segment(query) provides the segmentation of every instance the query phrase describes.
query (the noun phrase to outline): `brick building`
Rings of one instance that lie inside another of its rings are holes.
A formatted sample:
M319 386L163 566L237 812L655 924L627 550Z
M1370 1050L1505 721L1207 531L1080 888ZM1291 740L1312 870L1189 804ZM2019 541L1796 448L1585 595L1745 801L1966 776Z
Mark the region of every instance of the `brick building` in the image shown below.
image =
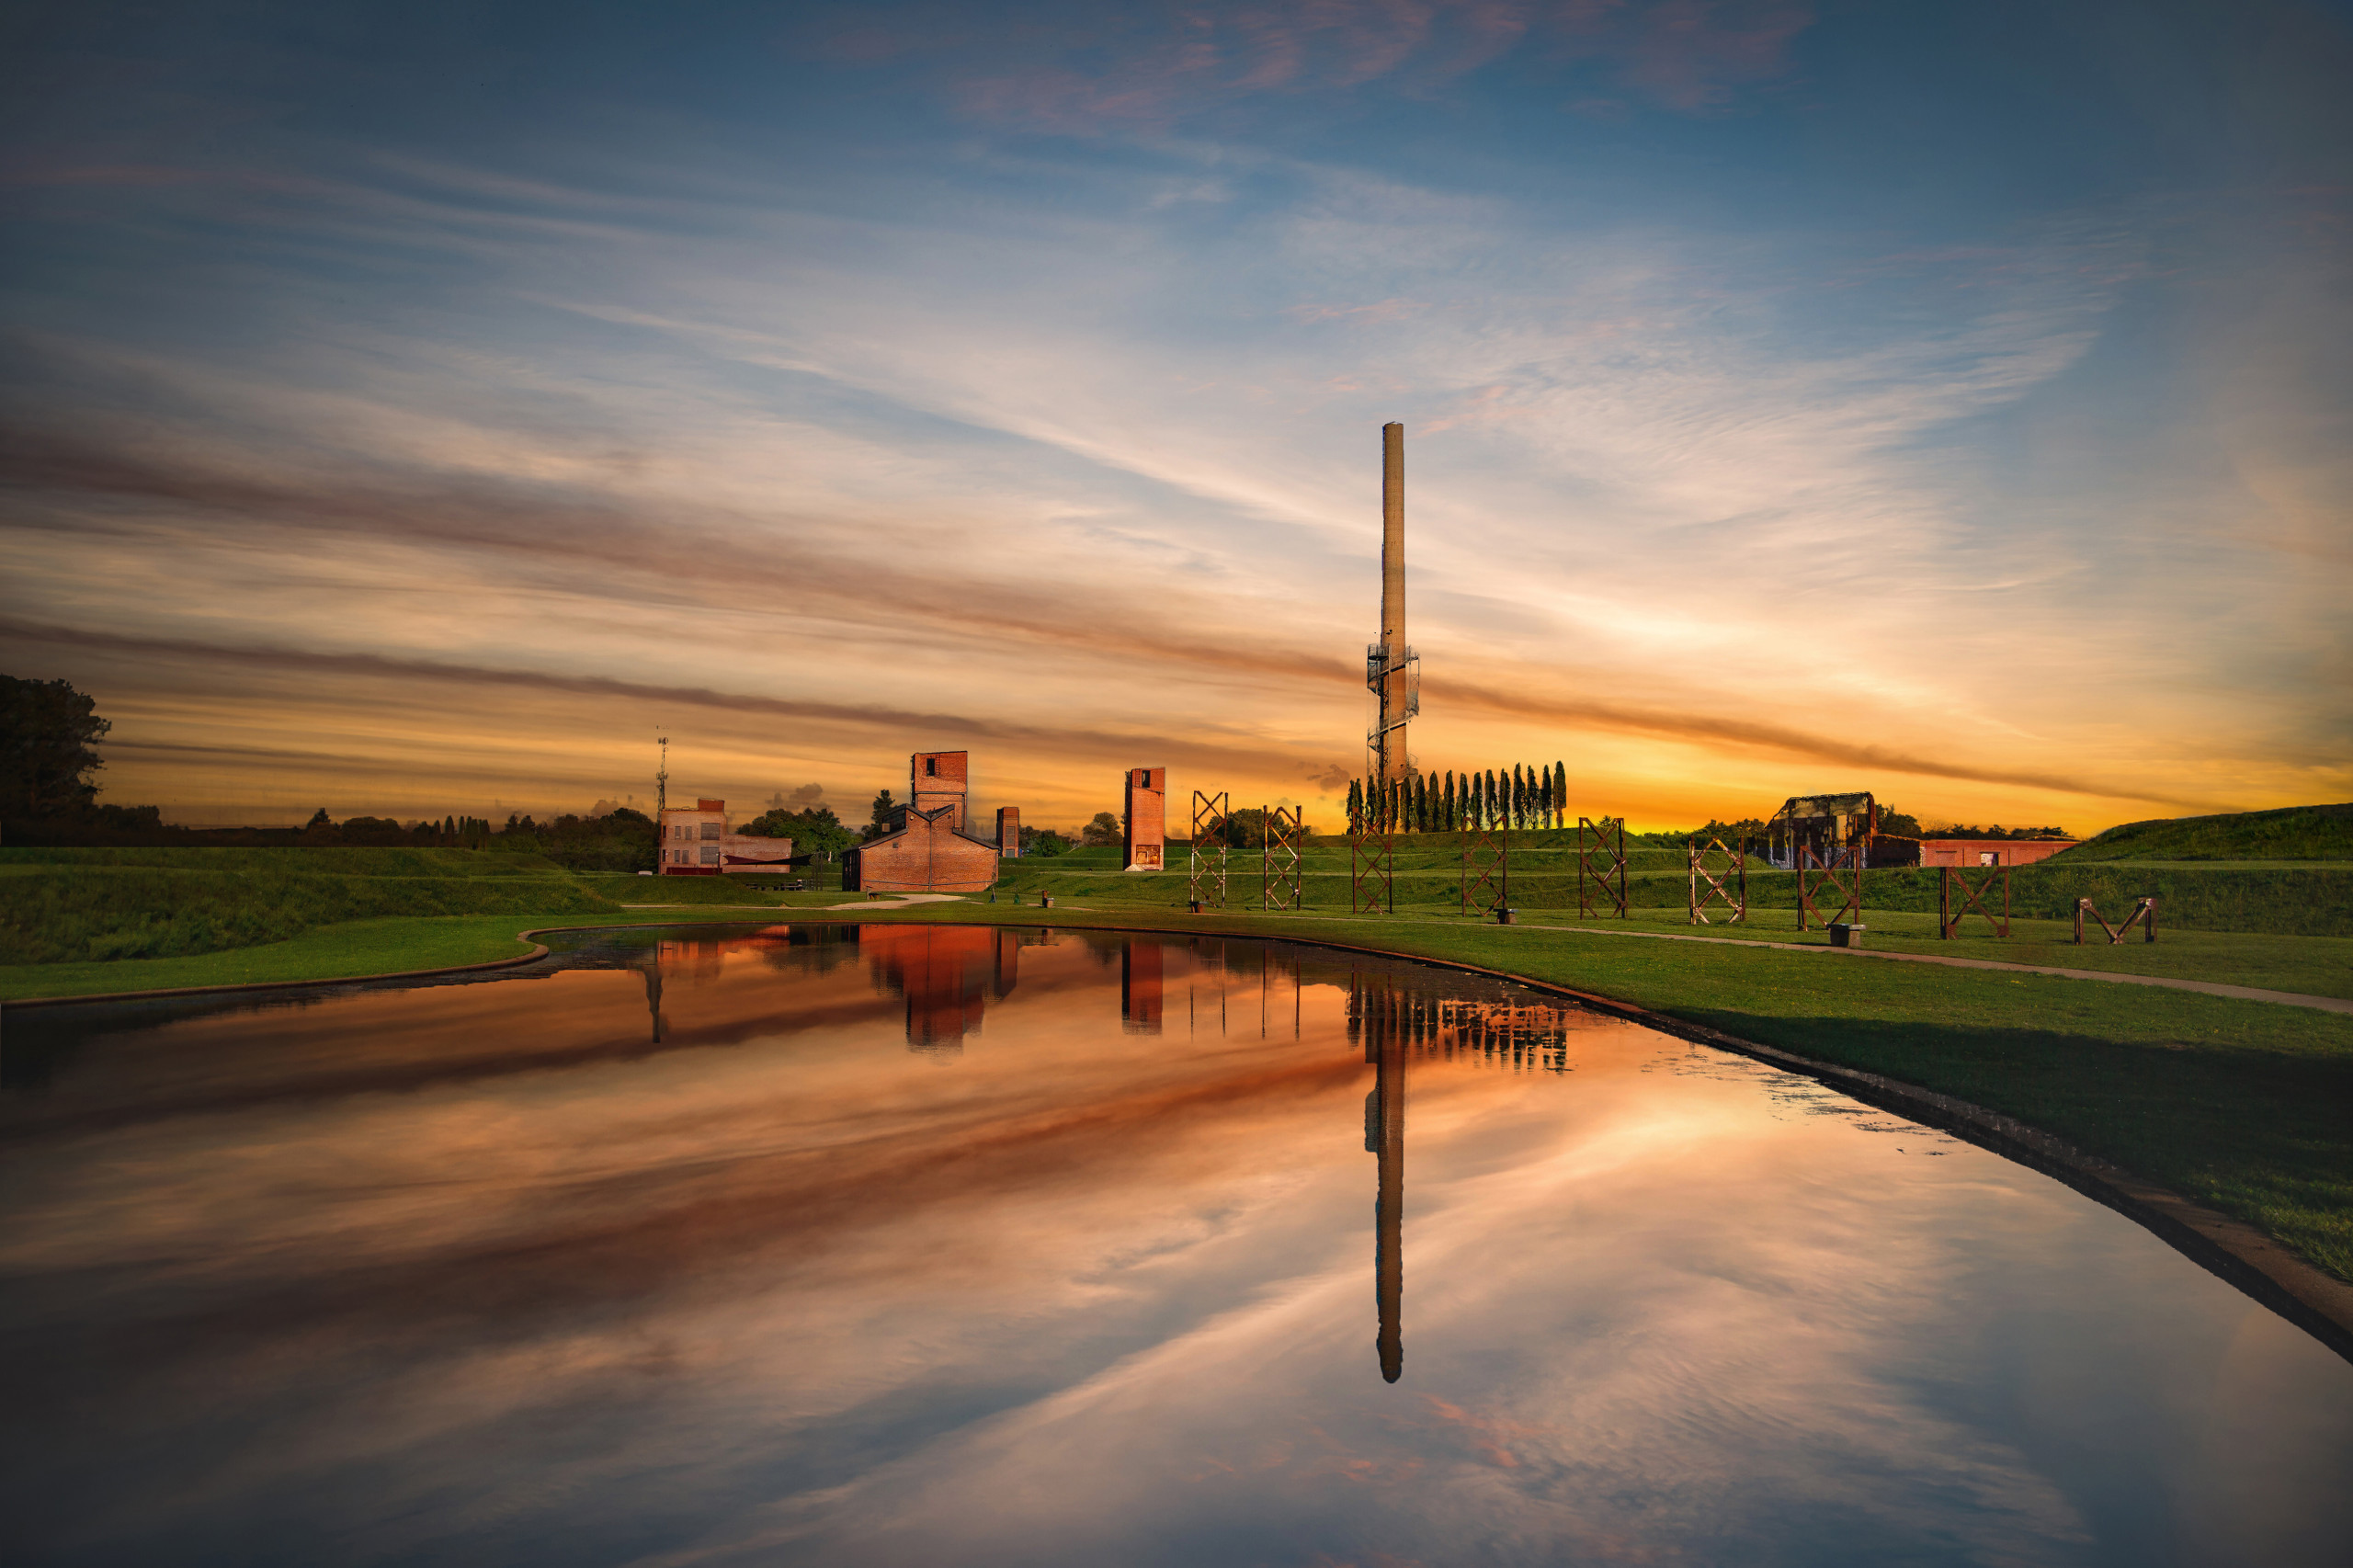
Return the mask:
M782 872L792 858L792 840L738 835L730 831L724 800L699 799L694 808L665 808L658 814L657 869L665 876L683 876Z
M1968 867L2024 865L2045 859L2081 842L2059 839L2009 840L1943 839L1924 837L1919 842L1919 865L1929 867L1951 865Z
M1021 852L1020 840L1020 820L1018 808L1006 807L997 812L997 844L1001 858L1018 858Z
M1132 768L1126 773L1123 870L1158 871L1164 869L1165 832L1165 768Z
M961 752L915 754L911 757L908 801L893 809L886 833L849 850L844 858L844 888L867 892L981 892L993 885L998 876L1000 857L996 844L967 832L968 754Z

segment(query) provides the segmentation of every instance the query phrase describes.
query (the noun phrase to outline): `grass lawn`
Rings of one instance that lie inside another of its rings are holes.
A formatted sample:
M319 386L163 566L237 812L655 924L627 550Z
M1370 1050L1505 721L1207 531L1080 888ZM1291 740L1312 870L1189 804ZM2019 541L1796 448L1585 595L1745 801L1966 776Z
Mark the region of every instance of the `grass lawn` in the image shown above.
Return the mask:
M145 990L295 982L466 965L517 956L529 950L516 936L524 928L758 919L755 912L718 908L525 916L510 915L384 917L319 926L289 939L248 948L167 958L0 966L0 1002L39 997L91 996Z

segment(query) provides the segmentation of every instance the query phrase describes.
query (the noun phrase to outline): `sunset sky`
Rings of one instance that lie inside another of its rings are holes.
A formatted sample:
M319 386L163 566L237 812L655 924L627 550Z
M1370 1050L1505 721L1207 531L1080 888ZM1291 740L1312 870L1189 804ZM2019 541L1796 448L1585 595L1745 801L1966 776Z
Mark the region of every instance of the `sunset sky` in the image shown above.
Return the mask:
M1065 826L1118 805L1121 768L1166 766L1175 815L1194 788L1302 805L1325 826L1363 753L1362 648L1377 631L1380 425L1406 425L1411 638L1424 659L1415 758L1433 769L1566 760L1573 810L1657 827L1766 812L1790 792L1866 789L1922 818L2099 828L2121 821L2353 796L2353 5L2081 0L2050 4L1206 0L1201 5L19 6L0 27L1 670L74 681L113 720L103 797L194 823L573 811L652 794L655 735L670 737L673 794L826 801L855 821L916 749L971 749L978 804Z

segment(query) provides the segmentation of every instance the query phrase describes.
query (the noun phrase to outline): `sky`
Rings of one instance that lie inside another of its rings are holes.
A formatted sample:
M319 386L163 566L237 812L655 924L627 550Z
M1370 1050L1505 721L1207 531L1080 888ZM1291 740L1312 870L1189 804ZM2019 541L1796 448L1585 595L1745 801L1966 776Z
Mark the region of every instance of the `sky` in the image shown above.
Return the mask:
M2353 6L2147 0L1956 6L1673 0L940 5L15 6L0 42L0 670L74 682L111 721L102 798L199 824L567 812L651 798L660 735L674 792L752 807L825 801L855 822L916 750L970 749L977 806L1065 827L1118 804L1125 767L1166 767L1175 818L1197 788L1336 823L1369 718L1361 652L1378 631L1381 425L1405 425L1410 632L1424 675L1412 752L1427 769L1565 763L1572 811L1659 828L1768 813L1790 793L1863 790L1927 821L2066 827L2353 798Z

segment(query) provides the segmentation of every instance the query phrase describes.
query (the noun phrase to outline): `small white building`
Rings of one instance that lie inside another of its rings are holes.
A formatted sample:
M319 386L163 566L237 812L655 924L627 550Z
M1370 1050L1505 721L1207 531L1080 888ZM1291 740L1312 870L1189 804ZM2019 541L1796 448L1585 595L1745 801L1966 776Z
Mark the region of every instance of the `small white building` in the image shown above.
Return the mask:
M657 869L663 876L680 876L760 873L774 874L788 870L792 856L792 840L738 835L730 831L724 800L699 799L694 808L665 808L658 815Z

